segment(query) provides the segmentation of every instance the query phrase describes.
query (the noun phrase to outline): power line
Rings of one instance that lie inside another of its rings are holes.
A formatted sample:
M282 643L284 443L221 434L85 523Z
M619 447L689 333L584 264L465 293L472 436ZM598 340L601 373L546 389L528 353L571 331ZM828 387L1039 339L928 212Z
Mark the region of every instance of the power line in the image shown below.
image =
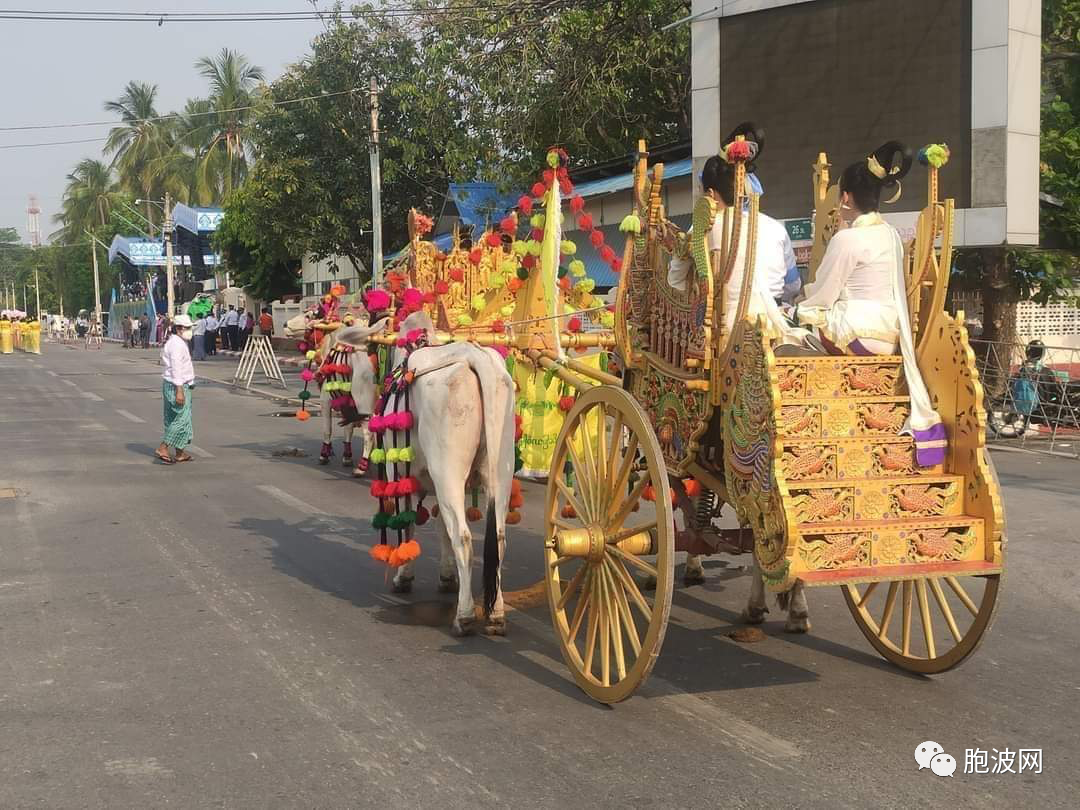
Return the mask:
M364 88L352 88L346 90L315 94L303 97L279 101L271 101L229 108L187 113L174 113L158 116L126 120L116 120L55 124L0 127L0 132L5 132L107 126L134 125L144 123L150 123L174 119L216 115L253 109L260 106L281 106L319 99L329 98L359 92Z
M63 145L105 142L107 137L95 138L42 142L15 144L8 144L0 145L0 150L37 147Z

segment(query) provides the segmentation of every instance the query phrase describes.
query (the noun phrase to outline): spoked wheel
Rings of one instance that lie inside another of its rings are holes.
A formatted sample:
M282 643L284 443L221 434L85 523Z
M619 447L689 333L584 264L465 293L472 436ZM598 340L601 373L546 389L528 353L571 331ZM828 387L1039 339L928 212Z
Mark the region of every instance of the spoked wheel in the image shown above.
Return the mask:
M545 566L548 601L564 657L578 685L594 699L608 704L624 700L647 678L660 651L671 607L674 546L673 519L666 467L654 433L642 410L628 393L612 386L598 386L583 393L568 414L556 445L547 488ZM656 577L657 588L648 598L638 587L634 574L639 572ZM641 500L646 486L652 486L657 496L652 503Z
M1000 582L1000 574L984 576L943 576L843 586L844 596L856 622L867 638L883 657L903 669L924 674L940 673L956 667L977 648L994 614Z

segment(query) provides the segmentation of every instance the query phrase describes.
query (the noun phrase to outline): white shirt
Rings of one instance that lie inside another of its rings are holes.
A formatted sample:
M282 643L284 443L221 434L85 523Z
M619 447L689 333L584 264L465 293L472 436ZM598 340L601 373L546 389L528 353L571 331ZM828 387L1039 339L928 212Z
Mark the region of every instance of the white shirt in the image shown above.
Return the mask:
M764 262L757 262L757 272L763 275L767 293L774 299L781 299L785 293L785 286L799 280L796 261L792 243L785 226L776 219L759 212L758 221L758 252L763 251L763 246L767 246L767 255L763 257ZM797 288L791 292L798 292Z
M217 318L212 314L206 317L205 322L205 331L217 331L219 327L219 322Z
M894 230L886 224L844 228L833 235L813 282L805 290L805 297L799 306L828 308L838 301L868 301L893 305L893 275L896 271Z
M194 322L193 331L193 336L199 336L204 335L207 328L207 318L203 317L198 319Z
M184 385L194 383L195 379L194 370L189 350L185 341L178 334L172 334L165 343L160 356L163 367L163 379L176 385Z
M239 319L239 313L235 310L229 310L225 315L223 319L223 324L226 326L233 326L238 325Z

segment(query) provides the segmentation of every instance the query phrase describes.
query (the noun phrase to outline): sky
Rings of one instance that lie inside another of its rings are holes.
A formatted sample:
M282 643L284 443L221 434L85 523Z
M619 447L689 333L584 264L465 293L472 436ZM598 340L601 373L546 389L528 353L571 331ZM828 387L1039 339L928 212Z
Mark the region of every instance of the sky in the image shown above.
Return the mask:
M206 95L206 85L193 66L196 60L229 46L263 69L270 81L307 53L310 41L323 27L317 20L291 21L202 23L142 23L22 21L0 20L0 76L4 76L4 98L0 127L108 120L111 116L103 111L104 101L118 97L130 79L158 84L158 110L164 114L181 108L189 97ZM40 225L45 238L58 227L51 218L58 211L67 173L84 157L101 158L101 142L0 150L0 227L15 227L24 241L27 237L27 196L36 194L41 208ZM306 0L55 0L0 0L0 9L32 8L45 10L146 12L297 11L312 10ZM109 127L0 132L0 145L106 137ZM319 7L332 5L324 0Z

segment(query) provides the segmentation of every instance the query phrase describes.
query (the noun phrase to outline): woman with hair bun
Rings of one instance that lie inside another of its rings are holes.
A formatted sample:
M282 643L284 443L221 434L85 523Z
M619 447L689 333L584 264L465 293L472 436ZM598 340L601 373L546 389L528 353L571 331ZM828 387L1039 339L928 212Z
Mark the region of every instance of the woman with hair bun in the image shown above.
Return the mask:
M812 328L829 354L866 356L894 354L899 346L904 362L904 372L911 398L911 416L900 433L912 433L916 440L916 459L921 466L931 466L944 460L945 430L934 410L916 362L908 309L902 244L897 230L883 220L879 212L882 194L889 193L886 203L896 202L900 195L900 183L912 164L911 152L897 141L888 141L864 159L846 167L839 182L841 217L848 225L832 236L817 272L815 281L806 287L805 296L795 309L797 325Z

